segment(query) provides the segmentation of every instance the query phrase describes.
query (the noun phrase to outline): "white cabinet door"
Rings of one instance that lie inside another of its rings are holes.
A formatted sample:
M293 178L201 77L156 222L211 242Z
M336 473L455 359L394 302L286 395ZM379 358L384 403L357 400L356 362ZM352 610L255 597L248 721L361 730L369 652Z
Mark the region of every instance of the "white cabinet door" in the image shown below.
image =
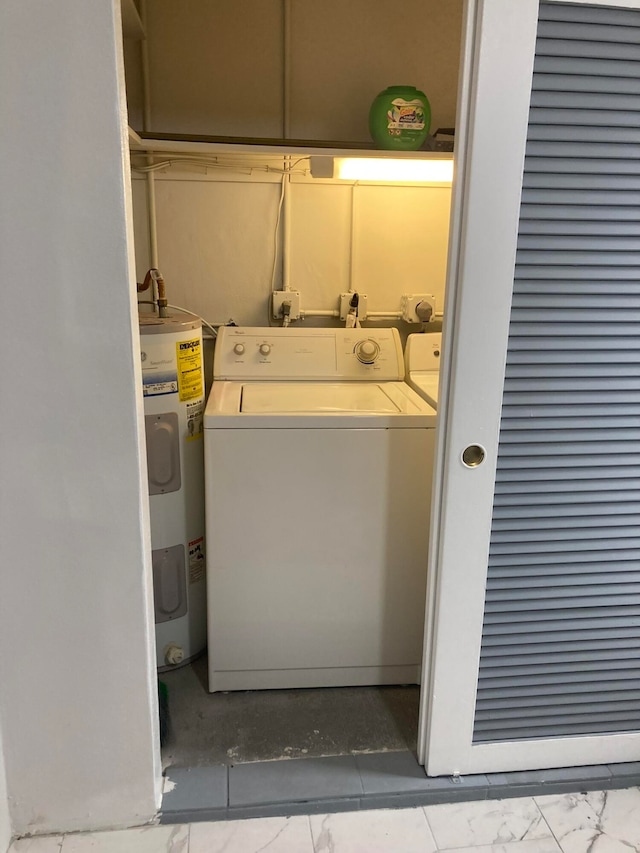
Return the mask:
M448 288L444 331L438 459L436 469L419 753L429 775L504 771L637 760L640 755L640 723L631 720L640 695L632 649L640 647L638 550L640 418L639 398L640 272L637 238L640 170L636 168L640 136L640 2L540 3L536 0L479 0L468 3L459 114ZM506 468L523 483L520 498L508 498L510 520L494 508ZM488 642L496 642L499 672L487 665ZM491 640L491 626L500 621L517 635L515 640L504 631ZM599 334L602 356L592 357L589 341ZM501 560L508 568L497 581L490 574ZM546 418L539 417L535 406L547 401ZM506 646L520 642L518 657ZM590 423L589 405L599 417ZM518 348L531 351L521 359Z

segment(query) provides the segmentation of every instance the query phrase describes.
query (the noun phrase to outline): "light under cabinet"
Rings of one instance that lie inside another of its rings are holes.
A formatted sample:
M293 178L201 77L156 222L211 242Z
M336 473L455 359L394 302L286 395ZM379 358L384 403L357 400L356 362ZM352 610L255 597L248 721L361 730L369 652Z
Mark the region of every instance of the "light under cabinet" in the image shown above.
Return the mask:
M315 178L334 178L352 181L372 181L451 184L453 177L453 159L448 157L404 159L389 157L352 157L310 156L311 175Z
M130 147L133 154L145 153L170 158L191 157L220 161L221 166L234 162L250 167L268 164L279 158L295 158L296 165L302 161L309 161L312 179L340 179L353 182L359 181L414 184L419 183L446 186L452 184L454 168L452 155L439 152L399 152L352 148L338 148L338 143L331 145L297 140L261 140L245 138L207 137L180 137L176 135L139 133L129 128Z

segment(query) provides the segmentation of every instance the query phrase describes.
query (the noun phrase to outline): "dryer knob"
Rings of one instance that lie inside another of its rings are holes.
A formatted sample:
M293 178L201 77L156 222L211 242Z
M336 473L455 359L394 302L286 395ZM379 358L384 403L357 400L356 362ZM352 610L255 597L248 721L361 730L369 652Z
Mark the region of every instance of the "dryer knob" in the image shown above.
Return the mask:
M260 354L264 356L268 356L271 351L271 345L266 343L265 343L261 345L260 344L259 350Z
M245 350L245 346L241 343L236 343L233 349L236 355L240 355L244 354Z
M359 361L365 364L371 364L375 362L379 355L380 351L379 345L375 340L367 339L357 343L355 349L355 354Z

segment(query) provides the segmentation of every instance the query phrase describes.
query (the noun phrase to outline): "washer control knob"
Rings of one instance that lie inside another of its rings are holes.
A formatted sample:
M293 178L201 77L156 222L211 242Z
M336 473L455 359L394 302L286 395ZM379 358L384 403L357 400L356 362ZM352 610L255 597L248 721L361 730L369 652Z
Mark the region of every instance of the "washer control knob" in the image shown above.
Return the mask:
M241 343L236 343L233 349L233 350L236 355L240 355L244 354L245 350L245 345Z
M259 348L259 351L262 356L268 356L271 351L271 345L267 343L262 343Z
M377 342L371 339L367 339L357 343L355 349L356 356L361 363L368 364L374 363L377 359L380 353L380 348Z

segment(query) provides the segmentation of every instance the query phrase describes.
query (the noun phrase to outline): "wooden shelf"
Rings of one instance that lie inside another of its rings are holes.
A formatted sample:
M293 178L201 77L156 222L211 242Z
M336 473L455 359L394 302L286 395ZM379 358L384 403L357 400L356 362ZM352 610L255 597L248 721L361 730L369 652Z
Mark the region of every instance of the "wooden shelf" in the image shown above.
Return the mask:
M129 126L128 131L130 149L136 149L141 148L142 144L142 140L138 133Z
M130 128L130 141L132 151L155 153L230 155L255 156L259 157L272 156L321 156L346 157L383 157L407 159L451 159L452 152L422 150L409 152L377 149L370 145L340 141L330 142L311 140L295 140L236 137L183 135L136 132Z

